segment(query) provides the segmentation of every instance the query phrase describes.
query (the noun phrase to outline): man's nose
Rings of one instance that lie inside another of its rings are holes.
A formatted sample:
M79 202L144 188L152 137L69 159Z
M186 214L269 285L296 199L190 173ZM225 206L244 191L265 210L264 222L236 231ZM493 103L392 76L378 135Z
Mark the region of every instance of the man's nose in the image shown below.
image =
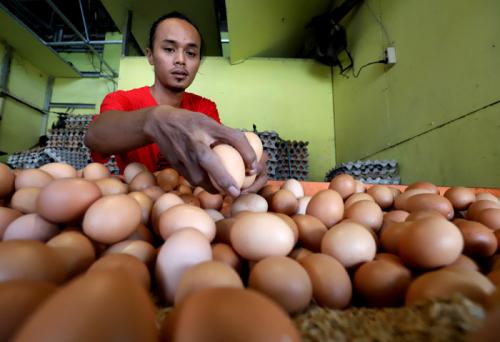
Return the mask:
M175 55L175 64L178 65L185 65L185 56L183 51L178 50L176 54Z

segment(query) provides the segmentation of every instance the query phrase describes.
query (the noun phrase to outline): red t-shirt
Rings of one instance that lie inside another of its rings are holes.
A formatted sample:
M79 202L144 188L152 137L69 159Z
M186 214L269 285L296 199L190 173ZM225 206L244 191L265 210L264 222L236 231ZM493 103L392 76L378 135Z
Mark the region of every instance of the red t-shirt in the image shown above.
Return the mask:
M105 115L105 112L112 110L125 111L132 111L150 107L157 106L158 104L151 94L149 85L144 87L126 91L120 90L106 95L101 105L100 111L101 115ZM151 144L115 156L121 173L128 164L132 162L138 162L144 164L152 173L165 165L160 165L164 160L161 155L157 144ZM203 97L190 93L185 92L182 98L180 108L205 114L220 123L220 119L218 113L215 103ZM94 161L105 163L109 157L95 152L91 152L91 156Z

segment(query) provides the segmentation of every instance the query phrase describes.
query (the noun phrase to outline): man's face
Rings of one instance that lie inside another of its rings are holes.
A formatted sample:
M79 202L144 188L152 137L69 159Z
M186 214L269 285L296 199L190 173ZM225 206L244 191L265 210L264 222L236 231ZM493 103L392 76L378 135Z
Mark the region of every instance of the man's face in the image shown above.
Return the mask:
M155 34L153 45L153 50L148 49L147 54L149 63L154 66L155 75L162 85L167 88L176 91L184 91L191 84L195 77L200 64L200 57L201 39L196 29L190 24L182 19L171 18L163 21L158 25Z

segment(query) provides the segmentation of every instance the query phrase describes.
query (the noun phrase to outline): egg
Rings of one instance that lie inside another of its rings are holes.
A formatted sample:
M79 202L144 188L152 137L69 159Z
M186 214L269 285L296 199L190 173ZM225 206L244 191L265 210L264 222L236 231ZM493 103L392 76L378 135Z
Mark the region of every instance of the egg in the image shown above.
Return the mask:
M396 263L397 265L404 266L404 264L401 258L398 256L394 254L381 252L379 253L377 253L374 259L375 260L384 260L384 261Z
M101 163L93 162L95 163L90 163L84 167L82 172L83 178L84 178L88 180L96 180L106 178L111 176L111 174L108 168L102 164Z
M408 211L410 210L407 210L406 204L409 198L415 195L422 194L426 194L433 193L431 190L427 189L410 189L412 190L407 190L399 195L395 196L394 203L394 208L398 210L403 210Z
M455 210L461 211L467 209L470 204L476 200L476 196L473 189L471 189L464 187L452 187L445 191L444 195L452 204Z
M211 217L214 222L216 222L220 220L224 219L224 218L223 214L219 211L214 209L204 209L205 212Z
M76 231L65 231L51 238L46 244L54 250L60 257L64 264L69 279L87 270L96 258L96 253L92 243L86 236Z
M112 244L125 239L135 231L141 220L141 210L139 205L136 200L126 195L111 195L100 198L89 207L84 216L82 226L86 235L99 242L107 244Z
M464 268L475 271L480 272L479 267L477 263L474 260L467 256L462 254L458 257L456 261L449 265L441 269L456 268Z
M206 209L212 209L219 210L222 206L223 202L223 198L222 195L218 194L212 194L206 191L203 191L197 195L201 208Z
M351 206L351 205L360 201L364 201L365 200L370 201L374 201L373 197L367 193L354 193L346 199L344 204L346 209L347 208Z
M306 214L307 207L312 197L310 196L305 196L298 199L298 207L296 213L297 214Z
M321 252L331 256L338 260L344 267L348 268L357 266L364 262L370 261L374 259L376 252L376 242L372 234L366 227L354 222L341 222L327 231L323 237L321 243Z
M483 200L489 200L495 202L499 202L499 200L496 196L491 193L487 192L480 192L478 193L477 193L475 197L476 197L476 201Z
M464 239L464 248L463 253L472 257L489 257L496 253L498 247L498 243L493 231L484 225L478 222L465 220L458 220L453 223L460 229Z
M438 219L439 218L443 218L443 214L435 210L417 210L419 211L414 211L409 214L406 219L407 222L412 221L416 221L421 220L427 218L434 218Z
M257 212L268 212L268 204L265 198L257 194L250 193L241 195L235 199L231 206L231 215L234 216L239 213L244 211Z
M19 170L19 171L15 178L15 189L17 190L23 187L35 187L42 188L48 184L53 180L52 176L46 172L36 169L27 169L23 170Z
M221 262L231 267L238 272L241 272L242 267L242 263L241 259L230 245L222 243L216 243L212 245L213 260Z
M102 194L102 196L116 195L123 194L127 194L128 192L128 185L116 178L104 178L96 180L95 179L94 184L98 187Z
M125 167L123 175L126 183L129 184L136 175L143 171L147 171L147 167L142 164L137 162L134 162L129 164Z
M276 192L281 189L276 185L274 184L266 184L259 192L259 194L266 199L267 199Z
M330 227L332 226L341 220L344 214L344 206L342 198L336 191L327 189L320 191L313 196L310 201L306 211L306 214L314 216L321 220L325 226Z
M214 240L217 242L220 242L230 244L230 233L235 222L236 222L236 218L226 218L224 219L216 222L216 236Z
M319 252L321 248L321 241L323 237L327 231L327 227L317 218L313 216L309 215L301 215L299 214L292 217L296 224L298 229L299 240L301 245L310 250L315 252Z
M294 245L297 243L299 235L299 233L297 225L293 219L289 216L281 213L271 213L277 216L287 223L293 234L294 238Z
M404 222L409 215L410 214L406 211L400 210L394 210L384 213L383 221L386 222Z
M100 258L87 270L86 275L91 275L97 273L104 273L118 271L128 274L131 280L135 282L147 290L150 288L151 278L149 271L144 263L136 257L132 255L124 253L112 253L104 255Z
M354 178L350 175L346 174L341 174L336 176L331 180L329 185L329 189L334 190L344 199L348 198L350 196L355 193L356 189L356 182Z
M290 258L283 256L272 256L264 259L258 262L252 269L249 276L248 286L266 295L282 306L288 313L292 314L299 313L307 307L312 298L312 284L308 274L302 266L296 261Z
M29 280L46 281L58 284L63 282L67 276L63 262L60 257L53 249L38 241L26 240L18 240L16 241L5 241L0 244L0 282L12 280Z
M423 189L429 191L429 193L439 194L440 193L438 188L433 184L429 182L416 182L411 184L406 188L405 192L406 191L416 189Z
M20 217L11 222L7 227L3 235L3 241L12 240L36 240L44 242L48 240L59 233L59 228L54 224L44 219L40 215L32 213L34 214L27 214Z
M152 267L154 264L156 256L156 251L154 247L149 243L145 241L139 240L125 240L127 241L122 241L110 246L105 252L105 255L121 253L122 254L127 254L135 257L141 261L148 266Z
M493 230L500 230L500 208L489 208L481 211L477 214L476 219L477 221L482 223L489 228Z
M48 282L28 280L15 280L0 283L0 315L2 318L2 324L0 324L0 341L11 341L17 331L21 328L23 324L41 304L55 292L57 288L54 284Z
M160 216L158 226L161 237L166 240L175 232L186 227L194 228L202 232L209 242L214 239L216 232L215 223L207 213L203 209L187 204L180 204L172 207L163 212Z
M272 195L270 202L270 209L275 212L290 215L295 213L298 207L298 201L294 194L290 191L282 189Z
M198 230L193 228L186 228L173 233L167 241L162 245L158 254L155 269L157 285L161 296L164 302L169 303L173 303L179 282L183 274L191 267L203 262L212 260L212 250L209 242L205 236Z
M400 306L404 303L405 295L412 279L411 272L405 267L394 262L382 260L375 260L362 265L355 271L353 282L356 293L361 297L363 304L374 307Z
M257 134L256 134L252 132L244 132L245 135L250 145L254 151L256 156L256 160L259 161L261 160L263 153L263 146L261 141ZM242 185L243 189L247 188L253 184L255 180L257 175L255 173L254 175L246 176Z
M16 219L23 215L20 211L11 208L1 207L0 208L0 240L3 239L3 235L8 225Z
M197 264L187 270L182 275L177 287L174 300L176 306L189 296L204 289L213 288L238 288L243 289L244 287L241 279L237 272L231 267L223 262L215 261L208 261Z
M11 203L10 204L11 208L18 210L21 212L26 214L31 213L37 213L36 202L38 197L40 193L41 189L37 187L23 187L16 191L13 195L11 199Z
M175 191L177 191L178 195L187 194L192 194L192 188L190 186L183 184L179 184Z
M300 262L306 257L311 254L313 254L313 252L303 247L298 247L291 251L288 256L293 259L299 262Z
M146 226L149 222L152 209L153 205L153 201L150 197L145 194L141 192L131 192L127 195L129 196L136 200L140 207L141 211L141 218L140 223Z
M362 193L366 191L366 187L364 183L363 182L359 180L355 180L356 184L355 193Z
M151 243L153 242L153 236L151 232L147 227L142 224L139 224L137 228L131 235L127 237L127 240L140 240L145 241Z
M75 168L71 165L65 163L53 162L55 163L50 163L43 165L39 168L39 170L44 171L51 175L54 179L67 178L77 178L77 172Z
M387 225L382 231L380 235L380 242L384 250L390 253L394 254L398 254L398 246L401 235L405 229L406 230L410 226L411 222L392 222Z
M346 270L339 261L328 255L319 253L315 253L303 258L300 262L310 277L313 289L313 297L320 306L324 306L333 309L345 309L350 305L352 296L352 283Z
M65 178L55 180L42 189L37 199L37 212L45 219L55 223L70 223L81 218L89 207L101 197L101 193L98 186L87 180L74 178Z
M389 187L382 185L375 185L367 189L367 192L382 209L386 209L391 207L394 201L394 196L392 192Z
M178 172L174 169L170 168L168 168L161 170L156 176L156 177L158 185L163 191L168 192L174 190L177 185L179 180L179 176Z
M174 309L164 322L161 329L162 339L168 341L240 341L251 342L276 341L299 342L301 338L297 329L285 311L265 296L253 290L233 288L209 288L198 292L190 296Z
M497 269L492 271L487 274L488 279L495 285L495 287L499 288L500 284L500 270Z
M446 198L439 195L433 194L418 194L408 198L405 209L410 212L426 210L434 210L442 214L445 218L449 219L453 218L454 212L453 207L450 201Z
M148 171L142 171L134 177L130 183L129 182L129 187L130 191L141 191L146 189L147 188L157 185L155 176L150 172Z
M282 189L290 191L297 199L304 197L304 190L301 183L298 180L294 179L287 179L283 184L281 188Z
M171 207L176 206L174 205L184 204L184 201L177 195L170 193L165 193L155 201L152 208L151 217L152 224L154 229L157 230L158 226L158 220L161 213L162 213Z
M110 341L119 340L142 341L158 341L159 337L157 328L155 324L155 309L148 292L139 286L125 273L117 271L107 271L83 276L78 278L59 290L39 307L22 327L16 337L15 341Z
M270 256L286 256L292 249L294 245L294 235L287 223L275 215L268 213L247 213L235 221L231 229L230 234L231 245L239 255L249 260L257 261Z
M484 276L478 272L464 269L447 269L424 273L416 278L411 284L408 289L405 300L407 305L415 303L419 301L433 299L444 298L448 298L455 293L460 293L472 300L480 304L484 304L488 296L492 294L495 288L493 284Z
M233 179L235 183L233 184L239 189L241 189L245 178L245 165L243 160L241 156L237 150L233 147L229 145L224 144L220 144L212 148L213 152L216 154L219 159L221 164ZM212 183L217 190L223 192L220 186L211 178Z
M419 221L415 221L401 232L398 245L399 254L407 265L424 270L448 265L454 262L462 253L464 242L463 237L458 228L452 223L444 219L428 218Z
M383 214L381 209L378 204L372 201L360 201L353 204L345 209L344 218L350 219L376 231L377 231L381 228L383 221Z
M6 165L2 163L0 163L0 198L6 197L11 194L14 190L15 177L14 174L10 168Z
M486 209L495 208L500 208L500 204L497 203L492 201L486 200L481 200L474 202L470 205L468 209L465 217L470 220L477 220L478 216L480 212Z
M151 198L154 202L158 200L161 196L165 194L165 193L160 187L156 186L151 186L143 190L142 191L142 192Z

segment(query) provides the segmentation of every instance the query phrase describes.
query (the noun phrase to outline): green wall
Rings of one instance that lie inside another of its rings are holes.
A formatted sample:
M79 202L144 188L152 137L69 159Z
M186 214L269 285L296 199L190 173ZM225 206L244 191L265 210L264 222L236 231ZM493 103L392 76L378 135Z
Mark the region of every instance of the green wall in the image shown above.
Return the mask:
M500 125L500 104L496 103L500 100L500 79L497 74L500 69L500 28L498 21L500 2L493 0L477 2L448 0L436 1L424 0L367 0L347 25L349 46L356 62L356 72L360 65L382 58L385 47L392 45L396 46L397 64L390 69L378 64L365 68L358 78L340 76L336 67L333 83L337 157L339 162L364 158L373 159L387 158L399 160L403 183L425 180L444 185L500 186L500 140L498 132ZM384 24L385 31L377 20Z
M335 155L333 143L333 117L331 81L331 69L310 60L300 59L276 59L254 58L237 65L231 65L228 59L217 57L207 57L203 61L196 79L189 91L193 92L211 99L217 103L222 122L231 127L250 129L255 123L259 131L276 130L283 139L310 141L309 150L310 180L322 181L327 170L335 164ZM145 58L137 57L122 58L118 88L128 89L153 84L153 70Z
M38 142L38 138L41 134L41 130L43 118L42 114L23 105L9 98L4 98L2 108L0 124L0 151L11 153L30 148ZM22 57L14 50L9 75L7 82L7 89L13 95L39 108L43 107L45 100L48 76ZM0 62L6 53L6 46L0 42ZM7 157L3 156L0 160L5 161Z

